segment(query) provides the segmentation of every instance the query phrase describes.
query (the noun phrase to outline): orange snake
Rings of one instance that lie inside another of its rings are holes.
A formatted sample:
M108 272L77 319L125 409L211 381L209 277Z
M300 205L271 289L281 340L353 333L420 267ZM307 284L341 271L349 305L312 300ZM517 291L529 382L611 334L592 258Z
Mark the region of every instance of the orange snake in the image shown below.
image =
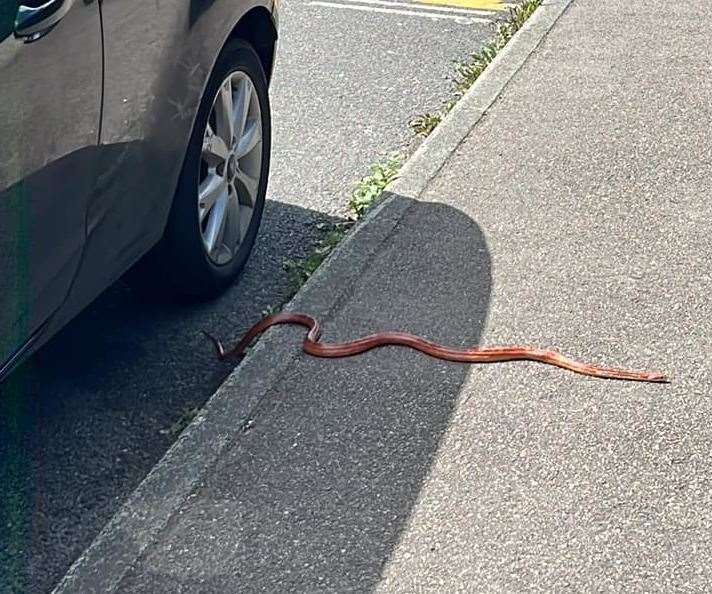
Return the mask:
M226 351L220 341L206 332L204 334L213 342L219 358L239 360L244 356L245 350L256 337L272 326L284 324L295 324L309 328L303 344L303 350L309 355L326 358L338 358L359 354L377 347L389 345L406 346L436 358L449 361L471 363L487 363L520 360L537 361L585 375L599 378L658 383L670 383L666 374L603 367L587 364L565 356L554 351L520 346L510 346L464 349L448 348L411 334L396 332L384 332L371 335L348 342L327 344L319 343L321 331L318 321L308 314L286 312L268 316L252 326L232 350Z

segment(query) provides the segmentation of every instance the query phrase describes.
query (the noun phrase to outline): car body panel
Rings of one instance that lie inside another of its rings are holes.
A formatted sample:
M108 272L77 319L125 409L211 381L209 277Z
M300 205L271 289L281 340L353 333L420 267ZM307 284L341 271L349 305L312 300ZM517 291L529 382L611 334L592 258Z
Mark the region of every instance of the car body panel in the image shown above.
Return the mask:
M99 7L97 2L75 2L61 21L43 36L29 43L13 36L13 24L17 6L14 0L0 0L0 178L0 359L0 366L32 336L61 305L76 275L84 247L86 206L95 183L102 89L102 51Z
M94 18L94 37L90 43L80 42L90 26L77 30L74 39L62 41L73 51L83 53L73 60L65 56L63 47L54 48L54 60L55 78L67 87L53 97L67 96L70 112L55 111L71 134L85 133L86 122L78 122L80 112L94 124L89 138L94 140L73 163L92 174L49 175L44 186L72 193L77 207L60 213L73 221L55 219L51 226L55 235L68 226L81 231L79 239L65 249L72 254L67 267L61 269L62 289L49 292L60 301L48 321L37 319L13 330L15 348L21 348L20 339L32 340L23 357L38 348L147 252L162 236L202 94L219 52L232 33L251 33L239 29L259 12L259 21L269 20L274 37L265 55L271 56L276 38L276 6L269 0L78 0L63 21L45 37L47 42L79 13L80 7ZM4 212L0 203L0 231L9 235L21 224ZM9 110L24 98L10 95L1 87L0 96ZM52 276L40 262L31 268L40 279ZM1 289L12 293L17 270L4 277L11 280ZM0 381L3 374L8 344L5 351L0 350ZM15 143L29 146L31 136L24 136ZM10 314L0 318L3 330L11 320ZM13 132L0 127L0 139ZM0 273L11 269L0 259ZM28 284L24 294L33 295L35 290ZM100 98L91 108L85 102ZM5 156L0 148L0 167ZM18 261L17 253L6 260ZM0 0L0 8L10 0ZM74 187L81 177L81 188Z
M203 91L221 48L240 19L253 9L271 10L271 2L264 0L235 1L231 0L102 0L104 39L105 82L101 137L99 148L100 170L97 189L88 205L86 254L62 318L73 316L129 268L159 240L165 227L186 149Z

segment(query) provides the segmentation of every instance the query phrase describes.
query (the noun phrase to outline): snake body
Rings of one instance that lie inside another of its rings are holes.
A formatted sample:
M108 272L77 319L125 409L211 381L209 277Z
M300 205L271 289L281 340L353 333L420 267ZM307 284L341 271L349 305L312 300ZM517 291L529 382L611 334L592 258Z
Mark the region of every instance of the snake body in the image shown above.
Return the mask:
M315 357L330 358L347 357L363 353L374 348L388 345L409 347L435 358L448 361L468 363L489 363L522 360L535 361L551 365L584 375L598 378L657 383L668 383L669 379L665 374L597 366L578 361L554 351L522 346L507 346L464 349L449 348L408 333L394 332L382 332L363 337L352 341L339 343L320 343L321 328L317 320L312 316L301 313L284 312L265 317L250 328L233 349L226 351L220 341L209 334L205 333L214 343L219 359L241 359L250 343L267 329L275 325L294 324L306 327L308 331L303 343L303 351Z

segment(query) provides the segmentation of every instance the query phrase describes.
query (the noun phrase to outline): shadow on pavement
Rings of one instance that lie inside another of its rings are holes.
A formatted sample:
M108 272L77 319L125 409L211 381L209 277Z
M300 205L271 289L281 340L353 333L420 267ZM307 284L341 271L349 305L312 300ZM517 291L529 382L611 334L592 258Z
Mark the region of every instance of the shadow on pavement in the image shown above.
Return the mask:
M315 223L335 220L325 214L274 201L268 201L260 235L241 281L216 302L196 305L162 304L142 302L122 281L114 285L0 386L0 483L3 487L0 510L0 591L46 592L56 583L176 438L181 428L221 383L232 366L217 361L201 330L206 329L231 340L260 318L262 309L281 302L290 292L290 281L281 266L284 259L303 256L318 239Z
M445 433L470 366L434 360L409 349L389 347L348 359L326 360L301 356L256 410L252 429L237 439L168 526L159 541L122 583L121 592L321 591L364 592L374 589L405 527ZM440 203L416 203L405 215L338 312L325 323L324 342L350 339L381 330L404 330L453 346L475 346L479 341L490 301L491 262L483 233L475 222L458 210ZM436 545L423 536L423 556Z

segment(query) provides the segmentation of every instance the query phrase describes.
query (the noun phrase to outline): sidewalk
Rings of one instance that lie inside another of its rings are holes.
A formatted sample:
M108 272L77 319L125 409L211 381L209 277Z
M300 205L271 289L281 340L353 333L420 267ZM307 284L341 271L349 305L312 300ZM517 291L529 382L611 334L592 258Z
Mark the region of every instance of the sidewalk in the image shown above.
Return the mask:
M301 329L272 330L221 391L187 437L215 456L206 473L198 473L187 500L161 491L114 522L115 537L98 544L65 582L62 591L106 591L100 561L121 569L115 592L255 592L706 591L712 583L712 432L709 394L712 381L712 317L710 256L712 252L712 68L712 14L698 2L657 3L575 0L417 200L396 194L327 267L305 297L293 304L325 320L324 341L346 340L379 330L401 329L450 345L519 343L551 347L593 362L672 372L673 384L666 386L594 380L538 364L511 363L472 367L436 361L406 349L388 348L345 360L317 360L299 353ZM154 537L135 528L171 500L177 509ZM178 486L193 462L172 453L161 470ZM253 424L247 432L238 431L239 418L219 407L241 401ZM143 552L130 562L110 541ZM208 422L222 428L207 434Z

